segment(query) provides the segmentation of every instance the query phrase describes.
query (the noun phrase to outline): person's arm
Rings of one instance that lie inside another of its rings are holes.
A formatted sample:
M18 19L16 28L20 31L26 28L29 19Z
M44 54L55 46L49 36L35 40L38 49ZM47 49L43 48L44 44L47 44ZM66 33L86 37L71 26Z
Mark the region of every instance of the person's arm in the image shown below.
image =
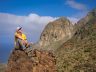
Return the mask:
M27 38L26 40L23 41L27 44L28 44Z
M19 38L19 39L23 40L23 39L19 34L15 33L15 37Z
M23 34L23 38L25 43L28 44L27 38L25 34Z

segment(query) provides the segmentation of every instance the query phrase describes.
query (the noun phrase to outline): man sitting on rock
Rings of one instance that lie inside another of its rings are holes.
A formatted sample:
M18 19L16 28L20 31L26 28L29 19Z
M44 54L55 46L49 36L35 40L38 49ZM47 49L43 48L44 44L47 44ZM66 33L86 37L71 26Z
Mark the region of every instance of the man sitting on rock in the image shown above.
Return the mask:
M23 50L27 48L29 45L28 41L27 40L26 36L22 31L22 27L17 27L15 34L15 49L19 49Z

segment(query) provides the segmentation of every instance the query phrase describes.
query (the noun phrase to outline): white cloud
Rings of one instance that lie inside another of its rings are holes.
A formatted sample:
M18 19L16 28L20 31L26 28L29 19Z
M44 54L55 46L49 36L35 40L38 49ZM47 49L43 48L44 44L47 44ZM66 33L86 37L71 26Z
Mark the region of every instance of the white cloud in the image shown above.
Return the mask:
M79 20L78 18L72 17L67 17L72 23L73 24L77 23Z
M79 20L83 18L87 15L89 11L85 10L87 11L81 11L72 15L67 17L73 24L78 22Z
M56 20L58 18L56 18L49 16L39 16L38 14L34 14L32 13L27 16L18 16L11 14L4 13L0 13L0 35L5 34L11 34L11 36L14 32L17 26L22 26L23 27L25 32L29 38L30 39L34 39L32 40L37 41L38 40L40 35L46 24L47 24L52 21Z
M29 16L18 16L10 14L4 13L0 13L0 22L9 23L17 24L26 23L31 23L29 22L34 23L42 24L43 22L43 24L47 23L51 21L53 21L58 18L54 18L50 16L40 16L37 14L32 14L34 13L27 15Z
M51 21L53 21L58 18L54 18L50 16L40 16L36 14L29 14L28 18L30 22L37 23L38 24L42 24L42 25L47 23Z
M66 5L68 5L73 8L80 10L87 10L87 9L86 5L81 3L75 2L75 0L67 0L66 3Z
M26 21L26 16L18 16L6 13L0 13L0 22L5 23L13 24L17 24L22 23Z

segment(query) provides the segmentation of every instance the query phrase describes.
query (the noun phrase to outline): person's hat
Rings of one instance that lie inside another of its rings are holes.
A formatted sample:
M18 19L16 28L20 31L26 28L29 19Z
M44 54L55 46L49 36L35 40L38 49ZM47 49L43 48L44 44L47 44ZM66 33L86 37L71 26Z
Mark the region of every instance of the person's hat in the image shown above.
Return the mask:
M18 31L22 29L22 27L17 27L16 30Z

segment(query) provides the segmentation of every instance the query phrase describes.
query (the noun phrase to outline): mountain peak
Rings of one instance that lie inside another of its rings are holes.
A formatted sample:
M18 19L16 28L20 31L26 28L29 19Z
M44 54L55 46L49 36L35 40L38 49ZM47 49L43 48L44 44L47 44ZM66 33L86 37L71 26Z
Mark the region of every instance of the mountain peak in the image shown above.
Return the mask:
M48 23L41 35L40 40L39 42L40 46L46 46L51 44L57 41L62 40L65 38L66 38L66 40L70 38L72 36L73 26L71 22L66 18L64 17L62 17L52 22Z
M90 21L96 19L96 9L94 9L88 13L85 17L78 21L76 27L74 28L79 29L85 25Z
M57 19L57 21L63 21L68 20L68 19L64 17L59 17L61 18Z
M68 25L71 24L73 24L65 17L61 17L53 22L57 23L56 22L59 24L60 21L60 23L63 22L61 23L67 25L68 23Z

